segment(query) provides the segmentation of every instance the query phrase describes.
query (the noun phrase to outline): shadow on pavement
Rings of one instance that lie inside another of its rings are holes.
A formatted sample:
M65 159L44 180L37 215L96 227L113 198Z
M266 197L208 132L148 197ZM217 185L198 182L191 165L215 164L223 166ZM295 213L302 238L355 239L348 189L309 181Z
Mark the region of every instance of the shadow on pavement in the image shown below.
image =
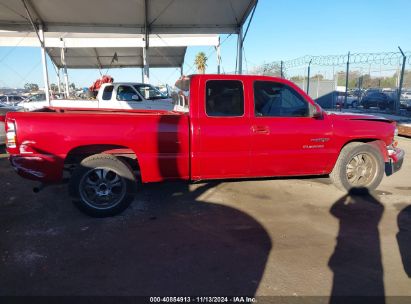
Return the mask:
M186 183L162 183L142 186L137 201L121 215L112 218L96 219L84 216L74 208L68 198L62 199L62 186L45 190L47 194L41 193L25 201L16 193L15 204L5 205L0 203L0 252L3 265L0 278L0 295L165 295L254 295L261 279L271 247L271 241L265 229L254 219L241 211L207 201L207 192L217 185L213 183L190 186Z
M348 194L336 201L329 212L340 221L339 233L337 239L337 243L334 252L329 261L329 266L334 275L330 303L350 303L355 302L362 303L368 299L354 298L351 296L373 296L372 303L385 303L385 295L383 279L383 269L381 257L380 239L379 235L378 226L384 211L383 205L369 193L367 189L361 188L350 190Z
M397 220L399 231L397 234L397 239L400 252L403 264L404 269L409 278L411 278L411 204L402 210L399 214Z

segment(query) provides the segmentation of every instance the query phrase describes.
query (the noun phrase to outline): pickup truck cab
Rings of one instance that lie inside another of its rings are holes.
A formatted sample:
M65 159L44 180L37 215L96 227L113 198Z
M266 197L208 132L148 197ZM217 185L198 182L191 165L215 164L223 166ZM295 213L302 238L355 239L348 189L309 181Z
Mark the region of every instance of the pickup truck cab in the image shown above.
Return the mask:
M106 216L116 214L124 210L138 193L136 179L145 183L179 179L192 181L214 179L255 178L282 176L328 175L337 187L343 191L356 187L377 188L385 174L390 175L401 168L405 153L394 143L395 122L374 116L347 114L327 114L306 94L294 84L284 79L262 76L230 75L193 75L179 80L176 85L181 89L177 94L188 106L189 112L133 110L98 110L51 108L38 112L8 113L6 118L7 148L12 166L23 177L46 183L61 181L65 170L70 176L69 191L78 207L92 216Z
M106 83L101 86L96 99L55 99L50 101L51 105L45 100L45 95L36 95L25 100L19 103L26 111L31 111L41 109L49 106L56 107L86 108L103 109L134 109L173 110L174 106L171 98L169 98L150 84L132 83Z
M160 110L173 110L174 105L172 103L172 99L168 97L153 86L149 84L133 83L105 83L100 87L97 97L99 104L99 108L137 109Z

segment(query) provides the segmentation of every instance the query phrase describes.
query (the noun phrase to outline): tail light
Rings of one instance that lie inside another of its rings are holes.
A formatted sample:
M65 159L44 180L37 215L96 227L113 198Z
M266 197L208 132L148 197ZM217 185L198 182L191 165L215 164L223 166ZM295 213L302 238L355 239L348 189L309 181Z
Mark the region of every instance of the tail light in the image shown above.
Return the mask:
M4 115L0 115L0 122L5 122L5 116Z
M6 124L6 144L7 148L16 148L17 140L15 123L12 121L7 121Z

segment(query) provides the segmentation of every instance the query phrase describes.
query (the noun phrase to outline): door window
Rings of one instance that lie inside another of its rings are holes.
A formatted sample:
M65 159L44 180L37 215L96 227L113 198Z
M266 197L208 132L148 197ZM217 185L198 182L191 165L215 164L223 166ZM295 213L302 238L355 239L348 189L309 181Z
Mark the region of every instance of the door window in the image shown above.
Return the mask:
M166 96L157 89L150 85L144 84L140 84L138 85L134 85L134 88L147 100L151 100L164 99L168 97Z
M231 80L211 80L206 82L206 112L207 116L216 117L225 117L229 116L238 117L244 115L244 99L243 86L241 81Z
M256 81L254 84L254 100L255 116L260 117L305 117L309 115L309 111L308 102L292 88L284 84L280 83L265 81Z
M117 100L122 101L139 101L141 100L134 89L130 86L119 86L117 92Z

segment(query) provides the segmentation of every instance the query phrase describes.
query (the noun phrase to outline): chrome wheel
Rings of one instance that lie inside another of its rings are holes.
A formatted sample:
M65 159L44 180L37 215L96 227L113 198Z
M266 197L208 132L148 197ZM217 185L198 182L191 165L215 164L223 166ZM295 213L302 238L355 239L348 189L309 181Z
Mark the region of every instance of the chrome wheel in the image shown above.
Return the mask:
M112 208L122 201L126 194L126 182L119 174L112 170L107 168L95 168L90 170L85 174L83 176L80 182L79 189L80 196L85 203L96 209L105 209Z
M351 185L357 187L366 186L372 183L376 177L377 173L377 161L371 154L365 153L359 153L353 156L346 167L346 173L348 181Z

